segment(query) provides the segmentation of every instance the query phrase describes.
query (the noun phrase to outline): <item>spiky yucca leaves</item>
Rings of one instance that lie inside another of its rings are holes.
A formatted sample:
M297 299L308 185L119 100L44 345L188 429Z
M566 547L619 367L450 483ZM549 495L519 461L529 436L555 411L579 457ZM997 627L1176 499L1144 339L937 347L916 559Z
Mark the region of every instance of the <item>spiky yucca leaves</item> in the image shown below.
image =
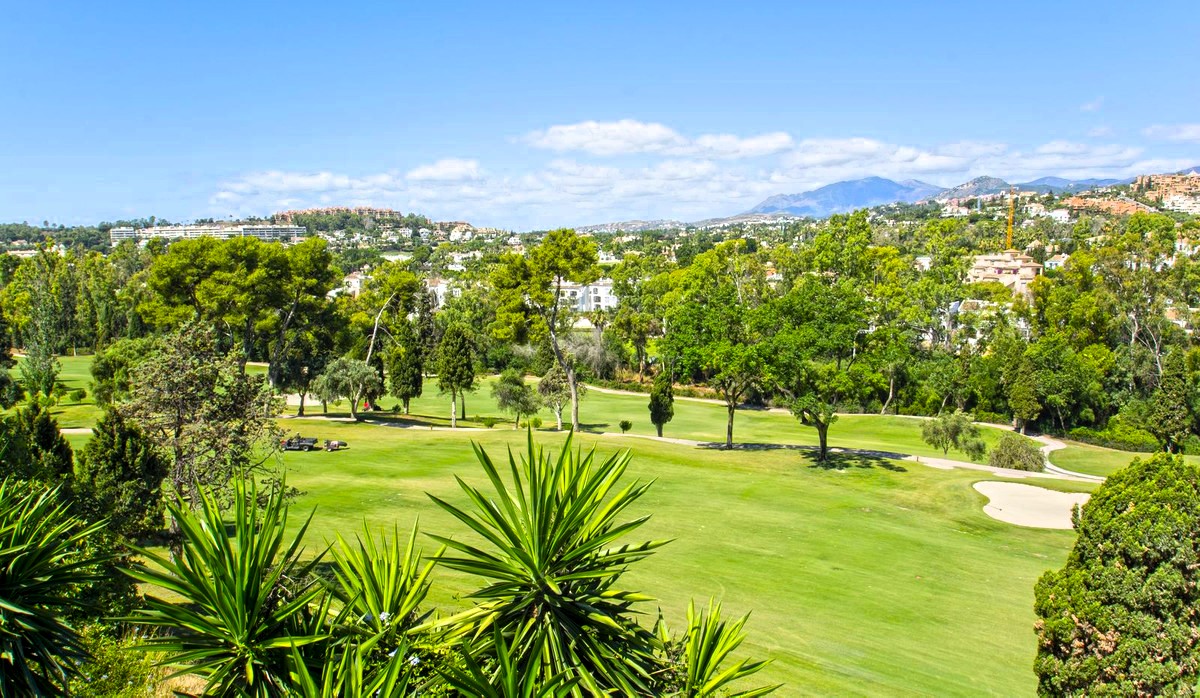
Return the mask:
M397 528L391 537L383 536L377 540L368 529L358 536L353 545L337 534L337 545L331 549L336 583L331 589L344 608L344 622L360 636L400 637L424 619L418 608L427 595L430 587L429 577L433 563L421 564L421 552L416 546L417 528L415 524L405 546Z
M59 488L48 490L23 482L6 479L0 483L0 697L59 694L63 692L70 677L76 674L77 662L86 656L78 633L63 621L62 615L80 606L72 591L79 586L98 579L94 568L102 561L83 554L87 538L100 532L103 522L88 527L69 513L67 505L59 500Z
M288 692L297 648L325 640L321 586L310 579L310 573L320 556L305 565L300 562L302 539L312 515L288 543L285 532L289 512L280 489L271 492L260 509L254 487L241 481L235 483L231 522L226 522L213 494L204 491L198 511L172 503L167 506L180 525L182 544L179 558L171 559L146 550L138 550L151 564L135 566L129 573L138 581L155 585L183 598L179 604L147 596L146 605L127 620L144 625L166 628L169 632L147 640L140 648L166 654L165 663L178 669L177 674L193 673L208 680L207 695L272 696Z
M381 666L369 658L370 648L349 643L330 643L326 645L323 665L313 668L297 649L293 649L293 663L291 695L313 698L402 698L410 695L411 671L405 644L394 649Z
M540 658L533 657L533 666L519 666L512 653L512 646L522 644L522 637L517 637L510 641L504 640L500 626L496 625L493 629L491 644L494 656L482 662L473 657L469 642L465 644L463 654L463 666L448 664L439 672L446 683L465 696L476 696L480 698L563 698L570 695L576 683L565 671L545 678L539 670Z
M495 493L490 495L457 479L472 506L463 509L430 495L435 503L461 521L485 542L479 545L440 536L433 537L458 554L441 554L437 562L490 581L471 596L483 602L443 623L475 638L475 653L494 656L500 651L486 635L493 626L500 627L512 662L541 686L565 671L577 678L576 695L645 695L652 683L657 639L634 621L633 604L650 598L616 586L627 566L646 557L665 542L617 543L647 521L645 516L622 522L621 517L646 491L650 483L619 484L630 460L627 452L599 461L593 452L572 451L570 435L556 459L534 444L531 431L527 438L527 453L518 458L509 450L508 481L479 445L473 447Z
M721 619L721 603L710 600L707 612L697 612L694 601L689 604L687 633L673 644L665 624L660 622L659 633L664 646L676 645L679 650L678 660L682 665L681 686L672 694L684 698L710 698L714 696L727 696L731 698L753 698L771 693L777 689L778 685L733 692L728 689L729 684L752 675L767 665L768 661L752 661L747 659L725 666L731 654L742 644L746 636L743 631L747 615L730 622Z

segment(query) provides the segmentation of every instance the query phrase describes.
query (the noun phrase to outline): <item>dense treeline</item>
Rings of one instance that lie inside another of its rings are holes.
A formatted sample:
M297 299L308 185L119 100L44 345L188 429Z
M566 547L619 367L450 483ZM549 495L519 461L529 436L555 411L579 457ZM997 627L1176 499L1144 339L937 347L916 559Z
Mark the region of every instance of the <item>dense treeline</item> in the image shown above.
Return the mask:
M376 256L335 256L317 237L288 248L250 238L188 240L139 248L127 242L106 255L75 249L61 254L48 250L8 266L0 299L16 345L27 353L28 390L52 392L55 354L98 351L99 389L107 392L104 374L130 341L156 336L195 319L213 329L221 345L244 361L265 361L273 388L371 407L388 391L402 400L422 394L423 377L443 366L467 365L472 375L509 369L545 376L552 370L563 377L571 406L568 424L582 423L577 388L586 381L639 381L666 370L677 384L691 384L727 401L731 442L736 407L745 402L786 406L824 437L839 410L931 415L958 408L979 418L1139 449L1195 450L1199 359L1189 333L1191 308L1200 304L1200 266L1185 243L1197 228L1160 215L1138 214L1121 221L1081 220L1071 227L1021 229L1036 250L1070 253L1062 268L1044 273L1021 295L995 283L967 284L971 254L997 247L992 226L940 219L910 224L901 231L858 214L790 226L761 241L703 232L673 240L651 232L623 243L624 258L602 270L595 241L567 231L550 232L523 254L481 255L434 293L422 280L438 267L436 252L393 263ZM562 286L592 283L602 274L611 278L619 306L582 314ZM441 384L461 416L476 381L462 377ZM360 294L340 293L341 276L351 267L365 271ZM441 337L454 327L455 346L442 348Z

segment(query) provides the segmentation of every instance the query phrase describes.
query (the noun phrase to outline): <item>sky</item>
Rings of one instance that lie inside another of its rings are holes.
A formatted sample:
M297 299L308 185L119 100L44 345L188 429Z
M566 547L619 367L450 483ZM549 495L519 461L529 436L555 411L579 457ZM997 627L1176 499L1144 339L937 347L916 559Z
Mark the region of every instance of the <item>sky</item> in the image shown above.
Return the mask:
M691 220L742 213L770 195L800 192L839 180L878 176L951 186L983 174L1020 182L1043 176L1120 177L1200 166L1200 2L1169 0L1155 3L1059 1L991 3L780 2L496 3L448 2L95 2L0 0L0 220L80 224L153 215L175 221L260 215L293 208L370 205L518 231L636 219Z

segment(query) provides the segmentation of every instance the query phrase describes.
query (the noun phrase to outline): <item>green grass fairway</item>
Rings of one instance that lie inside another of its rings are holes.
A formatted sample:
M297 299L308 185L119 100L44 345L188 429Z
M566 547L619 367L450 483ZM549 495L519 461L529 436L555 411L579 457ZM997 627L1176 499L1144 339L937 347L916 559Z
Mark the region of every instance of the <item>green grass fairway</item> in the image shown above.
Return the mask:
M1032 584L1044 570L1062 563L1074 537L1071 532L1025 529L994 521L982 513L983 497L970 489L979 472L933 470L913 464L858 460L842 471L815 467L799 452L783 450L722 452L630 438L583 435L580 442L607 454L626 447L634 453L630 476L658 480L642 504L653 516L640 535L675 541L629 573L626 585L656 595L669 618L679 624L689 598L719 597L735 612L752 611L748 651L775 659L763 679L788 683L785 695L1020 695L1034 692ZM285 428L321 438L347 439L352 447L342 453L287 453L290 483L307 492L297 503L300 511L316 506L311 545L335 533L351 534L366 520L374 527L409 527L418 517L424 531L462 535L463 528L428 502L426 491L463 504L453 474L479 484L483 479L468 442L478 440L497 458L508 444L522 445L524 433L507 430L456 433L308 420L287 420ZM474 582L447 570L438 570L433 601L443 608L457 607ZM539 432L538 441L557 449L563 436Z
M1102 476L1107 476L1131 463L1135 459L1152 457L1153 453L1139 453L1122 451L1081 443L1067 441L1067 448L1051 452L1049 458L1053 464L1070 471ZM1188 455L1185 459L1193 463L1200 463L1200 457Z

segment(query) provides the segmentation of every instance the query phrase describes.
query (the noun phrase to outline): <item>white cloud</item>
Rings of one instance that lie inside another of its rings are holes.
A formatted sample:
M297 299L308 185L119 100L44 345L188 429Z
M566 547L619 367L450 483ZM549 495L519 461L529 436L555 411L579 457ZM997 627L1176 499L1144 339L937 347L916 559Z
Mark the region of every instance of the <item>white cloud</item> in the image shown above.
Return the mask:
M439 160L432 164L420 166L410 170L406 175L406 179L414 181L452 181L475 180L480 179L482 173L476 160L449 158Z
M785 132L776 132L747 137L741 137L730 134L705 134L691 140L663 124L624 119L610 122L585 121L573 124L557 125L527 134L519 140L536 148L564 152L584 152L601 156L640 154L655 154L675 156L698 156L731 159L761 157L785 151L793 145L793 138Z
M1178 142L1200 143L1200 123L1190 123L1188 124L1180 124L1166 125L1160 124L1151 126L1143 130L1144 135L1154 139Z
M1104 103L1104 98L1102 96L1080 105L1080 110L1086 112L1095 112L1100 110Z
M659 153L685 145L687 141L679 133L662 124L625 119L613 122L586 121L567 125L556 125L541 131L535 131L526 135L523 140L533 147L561 152L580 151L598 155L614 155L636 153Z
M1113 128L1105 125L1101 125L1092 128L1087 132L1087 136L1093 138L1106 138L1111 137L1116 134Z

